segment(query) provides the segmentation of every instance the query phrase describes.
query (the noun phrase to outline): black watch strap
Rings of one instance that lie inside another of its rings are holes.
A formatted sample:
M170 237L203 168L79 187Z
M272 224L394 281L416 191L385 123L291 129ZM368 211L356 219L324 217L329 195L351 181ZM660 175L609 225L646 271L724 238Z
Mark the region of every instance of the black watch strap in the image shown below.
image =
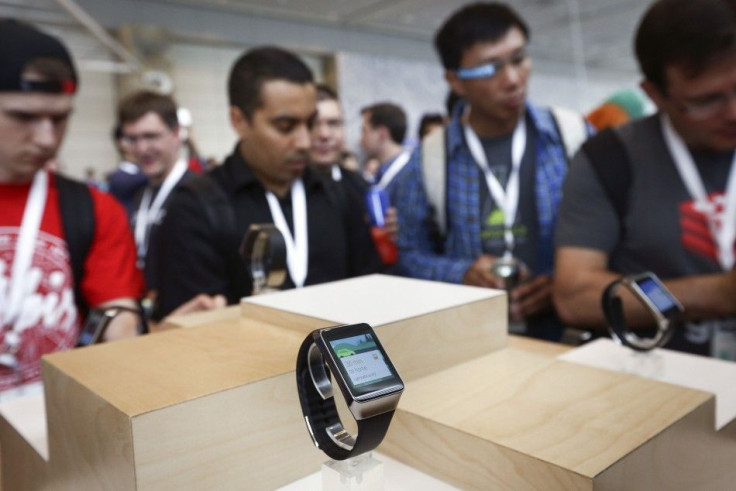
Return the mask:
M677 319L670 319L670 324L664 332L658 326L658 331L654 338L641 338L627 328L622 301L620 297L617 293L617 290L622 283L623 278L619 278L608 285L603 292L601 299L601 303L605 318L610 332L615 339L625 346L637 351L644 352L649 351L668 342L675 328L674 324Z
M609 284L604 291L602 297L602 307L606 321L611 332L623 341L623 334L626 327L623 312L623 307L621 298L616 293L620 279Z
M311 435L316 446L332 459L337 460L344 460L372 450L381 443L389 427L394 411L391 411L357 421L358 433L351 448L346 448L338 444L331 435L329 429L337 425L342 426L336 407L334 397L323 399L313 382L309 368L308 353L313 341L309 336L302 345L298 354L296 376L300 401L307 428ZM329 369L325 365L325 369L329 373Z

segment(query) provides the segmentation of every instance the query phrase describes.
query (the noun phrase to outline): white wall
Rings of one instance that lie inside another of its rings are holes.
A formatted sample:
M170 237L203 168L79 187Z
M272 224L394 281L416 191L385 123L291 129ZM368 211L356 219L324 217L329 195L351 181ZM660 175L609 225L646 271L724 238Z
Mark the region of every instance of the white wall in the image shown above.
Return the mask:
M111 135L117 99L114 75L110 73L89 71L76 64L80 81L79 90L76 96L74 111L67 129L67 134L59 154L59 160L62 171L78 178L82 178L86 168L94 168L99 179L117 165L118 157L112 143ZM91 39L82 33L68 32L63 38L76 60L84 53L95 49Z
M424 112L437 112L444 113L444 100L447 89L438 63L356 53L340 52L337 58L338 88L346 118L346 138L348 146L357 152L361 121L360 110L367 105L379 102L392 102L402 107L407 113L409 123L407 137L412 138L416 133L419 120Z
M235 132L231 129L228 118L228 106L226 88L227 75L230 67L241 53L240 49L204 46L184 45L177 45L171 48L169 56L173 63L174 96L180 107L185 107L191 111L193 120L193 137L201 155L205 157L213 157L220 161L231 151L236 140Z
M593 72L587 74L586 80L577 79L563 73L559 73L559 67L547 67L537 62L531 78L529 90L531 100L540 105L557 105L567 107L582 112L588 112L599 105L613 93L625 87L634 87L638 82L638 77L633 74L625 73L609 73Z

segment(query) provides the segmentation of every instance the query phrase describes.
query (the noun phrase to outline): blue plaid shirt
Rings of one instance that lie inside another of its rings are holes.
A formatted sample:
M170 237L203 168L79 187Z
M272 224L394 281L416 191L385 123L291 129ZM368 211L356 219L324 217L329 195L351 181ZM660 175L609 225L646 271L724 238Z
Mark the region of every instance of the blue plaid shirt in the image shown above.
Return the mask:
M412 277L456 283L461 283L466 271L482 253L480 205L480 172L465 142L461 117L463 107L458 107L446 131L447 147L447 224L445 237L440 239L423 183L421 145L414 150L410 160L388 187L392 205L397 208L399 220L399 271ZM527 104L527 112L538 132L537 143L535 186L538 219L539 223L538 274L550 274L553 266L553 235L567 167L567 156L555 122L549 110Z

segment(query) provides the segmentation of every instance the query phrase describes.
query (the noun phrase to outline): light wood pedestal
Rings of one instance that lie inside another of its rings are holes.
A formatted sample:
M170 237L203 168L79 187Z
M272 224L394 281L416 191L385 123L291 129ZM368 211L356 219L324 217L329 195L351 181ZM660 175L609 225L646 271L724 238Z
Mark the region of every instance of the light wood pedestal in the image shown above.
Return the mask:
M736 423L714 432L714 399L711 394L558 360L559 345L506 337L506 302L504 294L488 290L382 276L372 276L249 299L240 306L170 320L171 330L144 337L57 354L44 358L45 405L47 417L47 458L26 440L21 423L0 406L0 434L3 489L271 489L317 471L325 456L311 445L299 408L293 372L297 349L310 329L341 323L370 322L408 385L381 452L461 488L553 489L734 489L736 473Z

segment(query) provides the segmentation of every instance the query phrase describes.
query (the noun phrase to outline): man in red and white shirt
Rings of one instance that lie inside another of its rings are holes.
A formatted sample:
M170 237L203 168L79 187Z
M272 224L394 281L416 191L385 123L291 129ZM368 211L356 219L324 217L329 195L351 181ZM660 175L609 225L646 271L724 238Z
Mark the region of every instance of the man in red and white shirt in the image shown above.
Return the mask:
M75 347L86 309L113 306L135 308L142 289L142 276L136 265L136 252L124 209L110 196L44 170L44 164L55 157L62 142L72 110L77 78L70 55L60 42L28 25L4 19L0 24L0 170L0 398L4 391L40 379L40 359L42 355ZM80 242L70 231L79 230L72 220L64 220L64 199L68 202L89 203L94 226L78 268L74 266L75 248L69 244ZM117 318L103 334L106 341L132 336L137 332L138 320L131 316Z

